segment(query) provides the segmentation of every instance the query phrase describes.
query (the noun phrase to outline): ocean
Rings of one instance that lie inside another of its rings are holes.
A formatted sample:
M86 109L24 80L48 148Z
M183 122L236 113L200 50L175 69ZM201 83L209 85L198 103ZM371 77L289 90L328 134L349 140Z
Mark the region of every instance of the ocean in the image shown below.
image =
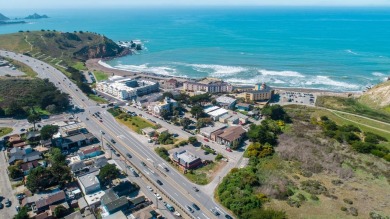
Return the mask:
M138 38L144 43L145 49L137 54L106 61L110 66L125 70L150 72L158 74L181 76L194 78L213 77L237 84L254 84L260 82L265 82L272 86L310 88L340 91L359 91L385 80L390 74L390 8L314 8L306 7L284 8L260 7L256 8L150 8L67 10L48 10L36 12L49 15L49 19L35 20L27 24L0 26L0 34L23 30L36 30L47 29L65 31L88 31L101 33L115 41L127 41ZM36 11L0 11L6 15L12 17L23 17Z

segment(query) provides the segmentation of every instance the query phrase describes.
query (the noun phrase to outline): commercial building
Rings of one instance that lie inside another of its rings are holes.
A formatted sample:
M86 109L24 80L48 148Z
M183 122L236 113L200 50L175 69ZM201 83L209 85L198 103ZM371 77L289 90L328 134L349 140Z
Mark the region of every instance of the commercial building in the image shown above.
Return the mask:
M130 208L130 204L126 197L124 196L119 197L113 190L114 189L109 189L105 191L105 195L101 197L101 204L109 214L113 214L119 211L125 211L129 209Z
M201 128L200 130L200 134L205 137L207 138L211 138L212 133L216 131L224 129L226 127L225 125L219 126L215 125L217 126L211 127L212 126Z
M251 107L251 105L246 103L238 103L240 104L236 104L236 109L242 111L249 111Z
M200 158L185 150L184 150L180 152L174 152L171 156L172 161L173 161L183 168L186 169L193 169L197 167L202 164L202 162Z
M187 81L183 83L183 89L184 91L195 92L199 91L211 93L219 93L230 92L233 90L233 86L229 83L218 80L212 79L208 78L210 79L205 79L201 81L196 82L194 81Z
M85 195L91 194L100 190L101 190L100 183L97 177L99 171L96 171L89 174L81 176L77 178L78 182L79 182L80 188Z
M207 114L215 121L219 119L219 117L224 116L222 115L228 114L228 110L221 108L218 109L213 111L212 111L208 113Z
M273 88L268 86L264 83L259 83L254 86L253 90L249 91L245 91L237 96L243 98L247 101L263 101L271 99L274 93L274 89Z
M220 144L225 145L229 147L233 146L234 143L239 144L244 137L246 133L246 131L240 126L232 126L226 129L221 133L216 136L216 142Z
M155 92L159 90L159 83L151 81L126 78L119 76L114 76L107 81L99 82L95 85L97 90L111 95L122 100L136 99L137 96L141 96Z
M93 134L88 132L88 131L81 123L73 122L59 122L59 123L54 124L59 126L59 130L57 134L53 135L53 139L55 143L55 145L62 147L62 149L68 149L72 147L78 147L86 145L93 143L96 139L96 138Z
M170 79L166 80L161 83L161 87L165 89L174 89L178 87L179 85L178 81L175 79Z
M233 98L226 96L221 96L217 98L216 97L216 101L218 105L226 109L233 109L235 105L237 100Z

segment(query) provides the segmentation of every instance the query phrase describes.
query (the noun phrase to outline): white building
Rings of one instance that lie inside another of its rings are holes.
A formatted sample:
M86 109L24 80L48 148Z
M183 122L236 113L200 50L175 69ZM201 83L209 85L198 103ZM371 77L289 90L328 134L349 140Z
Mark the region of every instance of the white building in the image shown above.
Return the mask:
M221 108L218 109L210 112L207 114L212 117L214 121L219 120L219 117L224 116L222 115L228 114L228 110Z
M140 96L154 92L159 91L159 83L145 80L138 80L129 78L125 78L120 76L112 76L108 81L98 82L96 85L96 90L109 94L117 98L124 100L130 99L134 99L138 96Z
M101 190L100 183L97 177L99 171L96 171L89 174L81 176L77 178L78 181L81 189L85 195L91 194Z
M163 110L170 112L173 108L178 106L178 103L174 100L168 97L165 97L163 102L159 103L153 107L153 113L156 115L160 115Z
M234 108L236 103L236 99L226 96L221 96L217 98L216 99L217 104L224 108L228 109L232 109Z

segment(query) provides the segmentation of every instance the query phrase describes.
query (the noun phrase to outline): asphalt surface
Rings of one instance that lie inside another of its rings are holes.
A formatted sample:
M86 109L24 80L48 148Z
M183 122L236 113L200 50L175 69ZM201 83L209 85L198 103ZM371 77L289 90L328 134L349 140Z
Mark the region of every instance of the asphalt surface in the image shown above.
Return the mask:
M101 130L105 132L104 138L108 140L114 139L116 141L115 148L123 154L129 153L133 156L131 159L125 158L144 175L145 183L139 186L146 187L146 184L153 184L163 193L168 196L172 202L182 208L188 214L182 216L186 218L190 217L195 218L218 218L211 213L210 209L215 208L222 214L218 217L224 217L225 213L221 206L214 202L211 194L207 194L201 191L195 192L193 189L194 184L190 182L182 175L177 171L171 167L160 157L147 146L142 144L139 140L127 131L126 128L117 123L112 116L93 101L89 100L85 94L78 90L77 86L64 76L60 71L49 65L43 62L30 57L0 50L0 55L9 57L24 63L28 65L36 71L41 78L47 78L57 86L61 90L70 95L74 104L84 109L84 111L75 115L79 119L86 124L88 129L98 137ZM189 212L184 206L191 205L195 203L201 208L193 213ZM90 115L96 112L101 112L102 122ZM161 171L160 165L167 166L170 171L168 173ZM158 186L155 180L160 180L164 185ZM145 162L147 166L142 166L141 161Z

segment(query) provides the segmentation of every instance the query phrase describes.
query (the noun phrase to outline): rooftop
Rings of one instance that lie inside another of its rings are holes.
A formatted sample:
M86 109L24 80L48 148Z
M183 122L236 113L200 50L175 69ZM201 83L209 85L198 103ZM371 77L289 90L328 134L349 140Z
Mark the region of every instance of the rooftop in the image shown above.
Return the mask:
M208 114L213 117L221 116L222 115L228 113L228 110L221 108L216 110L215 110L209 113Z
M239 138L243 134L247 132L240 126L232 126L226 129L225 129L223 133L219 135L219 137L224 139L228 141L233 141Z
M219 103L231 104L235 102L236 100L237 99L226 96L221 96L219 97L215 100Z
M189 152L185 150L184 151L178 152L175 153L177 158L181 159L182 160L186 163L190 163L200 158L198 158L198 157Z
M207 135L212 135L210 134L218 130L222 129L226 127L225 125L217 126L217 125L213 127L210 127L212 126L202 128L201 127L200 132Z
M93 172L89 174L78 177L79 182L85 187L87 187L97 184L99 184L99 180L97 178L98 173L99 175L99 171L94 171L96 172Z
M205 109L204 110L205 113L208 113L218 109L220 109L220 107L216 106L213 106L209 107Z

